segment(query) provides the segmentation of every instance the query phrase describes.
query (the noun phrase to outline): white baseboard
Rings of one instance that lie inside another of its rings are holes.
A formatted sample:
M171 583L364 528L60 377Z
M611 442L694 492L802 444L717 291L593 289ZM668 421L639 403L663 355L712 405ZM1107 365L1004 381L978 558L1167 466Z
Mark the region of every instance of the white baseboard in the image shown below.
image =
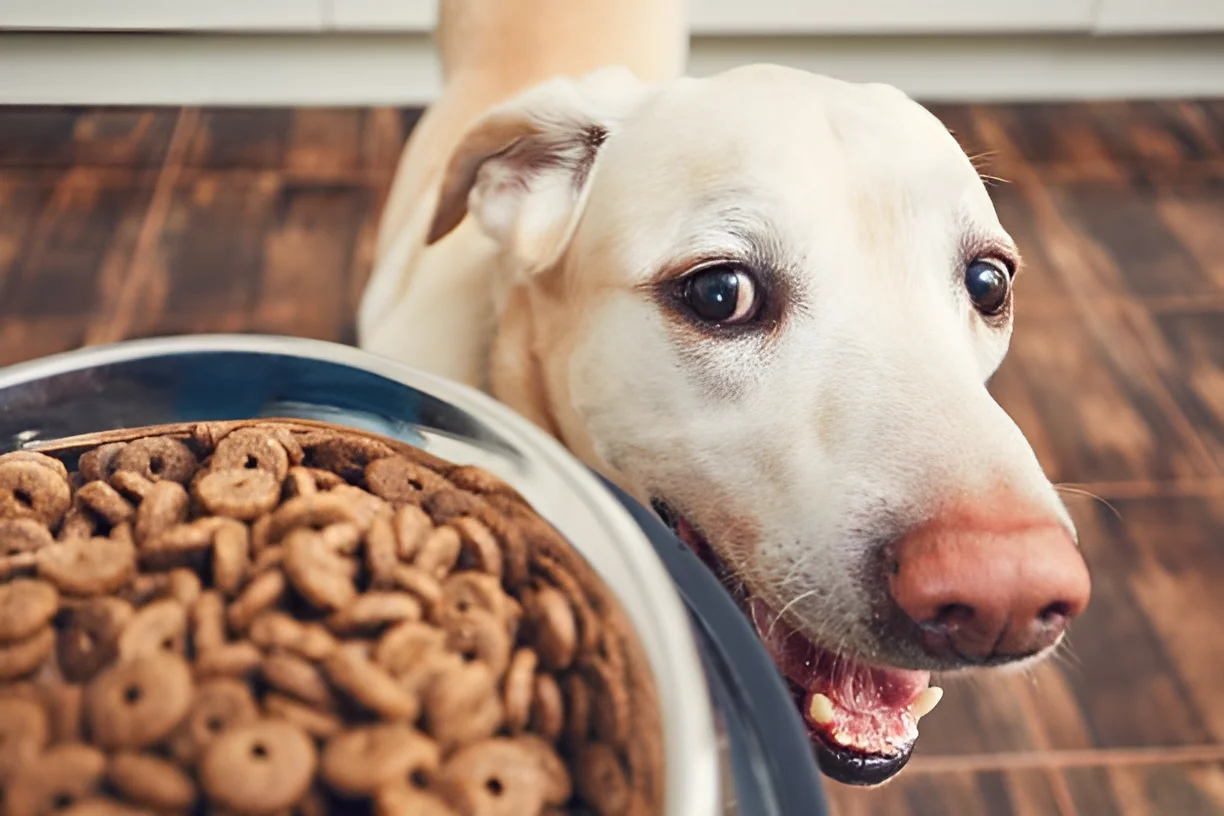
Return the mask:
M421 105L437 96L439 79L430 38L422 34L339 34L301 35L58 33L4 32L0 34L0 104L337 105ZM925 101L1027 101L1224 96L1224 35L1116 37L1066 36L926 37L700 37L694 40L690 71L698 76L749 62L775 62L851 80L888 82Z

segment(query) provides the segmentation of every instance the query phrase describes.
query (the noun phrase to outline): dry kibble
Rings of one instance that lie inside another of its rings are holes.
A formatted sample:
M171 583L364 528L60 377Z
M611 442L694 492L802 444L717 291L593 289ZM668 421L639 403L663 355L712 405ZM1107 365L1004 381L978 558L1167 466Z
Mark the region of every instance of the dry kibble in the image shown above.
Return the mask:
M451 465L397 442L316 423L273 420L201 423L106 436L110 441L85 450L75 441L76 473L55 456L25 451L0 455L0 795L5 813L116 816L193 813L233 816L320 816L340 812L368 812L382 816L554 816L572 812L653 816L661 812L659 719L650 687L630 679L633 633L589 568L507 483L477 467Z

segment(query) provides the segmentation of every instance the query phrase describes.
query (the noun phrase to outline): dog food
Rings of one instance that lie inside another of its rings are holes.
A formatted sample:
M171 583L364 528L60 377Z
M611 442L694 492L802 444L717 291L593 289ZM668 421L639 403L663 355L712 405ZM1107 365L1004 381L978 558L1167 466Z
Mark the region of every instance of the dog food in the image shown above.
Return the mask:
M159 813L284 814L372 813L423 816L524 816L568 813L655 814L663 807L659 705L638 643L617 603L581 557L509 486L484 470L444 462L399 442L320 423L277 420L166 426L80 437L0 457L0 789L4 813L17 816Z

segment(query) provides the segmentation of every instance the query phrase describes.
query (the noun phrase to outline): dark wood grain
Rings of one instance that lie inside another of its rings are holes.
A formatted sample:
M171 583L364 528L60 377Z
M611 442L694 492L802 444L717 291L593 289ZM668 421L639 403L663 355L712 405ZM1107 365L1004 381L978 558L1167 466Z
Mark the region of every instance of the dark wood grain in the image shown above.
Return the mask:
M1096 586L1091 606L1057 658L1020 675L941 679L946 699L927 719L911 769L880 791L830 786L838 815L1011 814L1018 816L1173 816L1224 813L1224 457L1224 102L1217 99L1080 105L932 106L987 176L998 213L1026 256L1017 287L1017 329L1010 355L989 388L1026 434L1051 478L1096 492L1109 502L1068 495ZM224 331L283 333L352 342L355 307L370 266L379 209L417 111L392 109L116 109L0 108L0 365L121 337Z

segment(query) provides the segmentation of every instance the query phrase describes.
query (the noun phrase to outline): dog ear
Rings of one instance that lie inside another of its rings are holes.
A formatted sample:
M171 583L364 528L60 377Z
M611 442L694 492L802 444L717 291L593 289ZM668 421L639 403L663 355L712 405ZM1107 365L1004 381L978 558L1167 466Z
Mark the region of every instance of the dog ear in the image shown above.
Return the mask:
M626 68L606 68L577 79L558 79L542 84L488 113L469 130L448 162L426 244L433 244L454 230L470 212L487 234L511 252L530 270L540 270L556 259L568 241L581 212L588 181L600 148L614 127L641 97L645 86Z

